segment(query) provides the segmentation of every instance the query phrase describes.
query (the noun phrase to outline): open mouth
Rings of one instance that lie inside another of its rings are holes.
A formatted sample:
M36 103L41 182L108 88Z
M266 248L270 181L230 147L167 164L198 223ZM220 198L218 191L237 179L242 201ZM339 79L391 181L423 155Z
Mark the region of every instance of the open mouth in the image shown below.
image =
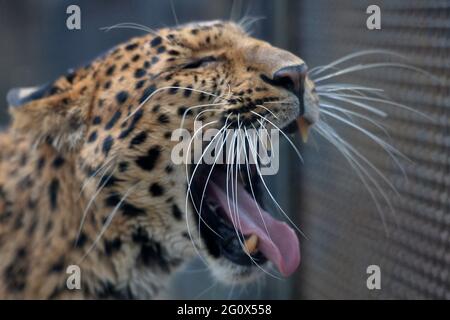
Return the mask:
M200 215L199 222L200 233L210 254L216 258L223 257L238 265L245 266L254 266L263 264L268 260L272 262L283 276L288 276L296 270L300 262L300 256L299 241L295 231L284 222L275 219L262 207L260 185L262 180L258 174L256 166L252 164L242 165L231 170L233 166L200 164L197 168L191 185L192 197L192 203Z

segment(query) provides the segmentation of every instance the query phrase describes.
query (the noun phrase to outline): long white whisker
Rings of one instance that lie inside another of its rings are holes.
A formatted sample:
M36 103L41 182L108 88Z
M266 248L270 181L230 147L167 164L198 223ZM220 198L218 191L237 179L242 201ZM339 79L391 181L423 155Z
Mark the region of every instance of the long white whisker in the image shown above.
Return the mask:
M347 94L337 94L339 95L334 95L332 96L337 96L341 98L346 98L362 100L369 101L377 102L394 106L401 108L421 116L429 120L434 122L436 120L424 113L414 109L406 105L392 101L384 99L382 99L371 97L364 97Z
M409 60L408 58L398 53L392 51L380 49L371 49L369 50L364 50L349 54L341 58L340 58L329 64L324 66L320 66L313 68L309 71L309 75L314 76L312 75L317 75L338 65L349 60L362 56L372 55L377 54L388 55L396 57L407 60Z
M378 128L383 131L384 134L390 138L391 138L386 128L379 122L372 119L371 118L360 113L345 109L331 104L325 103L320 103L320 106L327 109L332 109L347 115L351 115L365 120L371 123Z
M282 208L278 202L272 194L265 181L258 165L256 165L257 172L259 177L269 196L273 202L277 207L300 234L306 238L307 238L305 234L301 231L287 214ZM249 147L255 158L259 156L257 152L256 148L252 143L251 141L247 141L249 142Z
M325 80L346 74L364 70L376 68L382 68L387 67L404 69L414 71L418 73L429 77L435 80L440 82L440 79L434 75L420 68L405 64L399 63L371 63L367 64L361 64L353 66L347 68L333 73L319 78L314 80L315 84Z
M95 178L106 166L110 164L110 162L116 159L118 157L114 156L104 162L100 168L99 168L84 182L80 191L79 196L80 197L84 190L93 178Z
M324 111L326 110L321 110L326 114L346 124L363 133L367 136L377 144L384 150L388 153L388 154L393 160L397 166L401 171L406 180L407 178L408 180L406 172L402 165L395 155L396 154L401 157L410 162L412 162L412 160L388 143L384 141L377 136L366 130L358 126L335 114Z
M160 92L164 90L175 89L192 91L193 92L201 93L205 95L214 97L219 98L221 98L219 96L202 90L185 87L175 86L168 86L160 88L159 88L154 91L147 97L144 100L141 104L122 121L125 122L133 116L155 95Z
M388 115L384 112L364 103L355 101L351 99L348 99L339 95L335 94L330 94L320 93L319 96L322 97L324 96L328 98L345 102L368 111L377 115L381 117L386 118Z
M98 242L104 234L111 223L114 217L126 199L131 193L139 183L137 183L130 187L110 214L108 216L100 232L96 238L93 243L86 252L81 259L81 263L89 253L94 249Z
M353 157L345 147L340 144L324 129L317 123L316 128L317 132L321 135L333 145L334 145L347 161L354 170L366 188L372 198L379 213L386 233L389 234L386 221L380 204L378 200L364 176L368 177L371 182L375 181L375 185L378 191L387 202L391 208L389 197L388 199L385 194L381 188L377 188L378 184L376 182L371 176Z
M302 163L304 162L303 158L300 153L298 149L289 137L277 126L272 122L266 118L257 113L253 111L249 111L252 113L258 116L268 122L274 127L284 136L296 153Z
M108 176L100 187L98 187L96 191L89 201L82 215L82 217L74 245L76 246L78 242L80 236L89 210L97 197L109 181L114 174L114 169L109 176ZM107 172L108 171L114 167L113 163L110 167L109 165L108 167L102 175L100 179L100 181L103 179Z

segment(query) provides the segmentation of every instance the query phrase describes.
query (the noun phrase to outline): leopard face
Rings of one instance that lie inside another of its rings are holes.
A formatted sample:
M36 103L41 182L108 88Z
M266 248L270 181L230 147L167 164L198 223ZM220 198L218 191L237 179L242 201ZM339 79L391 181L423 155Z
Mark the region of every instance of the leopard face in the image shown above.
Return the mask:
M31 92L14 92L10 97L14 117L13 130L25 135L36 145L54 149L55 154L63 154L73 164L64 179L71 179L70 186L59 180L60 188L69 188L65 194L79 201L80 207L67 230L67 239L84 242L73 257L95 277L102 277L102 264L113 265L114 273L109 273L108 279L117 287L125 287L136 296L151 296L149 288L159 287L165 276L176 270L181 263L199 254L219 280L228 283L240 283L255 279L272 262L284 276L291 274L299 264L298 241L291 227L268 216L260 203L249 201L253 198L259 199L260 193L254 166L249 169L247 179L236 180L237 206L246 211L238 227L233 214L223 203L227 198L224 185L226 175L224 167L175 164L171 158L173 149L177 144L172 135L180 126L195 136L194 121L200 121L216 128L244 128L259 127L262 122L283 130L300 118L310 126L318 120L319 111L313 83L308 77L305 63L293 54L251 37L235 23L215 21L168 28L134 39L117 47L85 67L74 71L54 82L51 87ZM265 235L254 211L259 211L270 231ZM255 189L250 195L248 188L252 181ZM210 172L210 185L205 179ZM197 212L202 207L201 219Z

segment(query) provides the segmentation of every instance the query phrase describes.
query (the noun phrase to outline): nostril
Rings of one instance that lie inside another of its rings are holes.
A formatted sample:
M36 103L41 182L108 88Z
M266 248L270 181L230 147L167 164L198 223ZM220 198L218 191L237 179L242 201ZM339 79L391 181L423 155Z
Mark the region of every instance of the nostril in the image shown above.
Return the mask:
M304 87L304 83L307 73L307 68L306 64L297 65L293 66L285 67L275 72L272 80L272 84L282 87L292 92L297 95L302 94Z

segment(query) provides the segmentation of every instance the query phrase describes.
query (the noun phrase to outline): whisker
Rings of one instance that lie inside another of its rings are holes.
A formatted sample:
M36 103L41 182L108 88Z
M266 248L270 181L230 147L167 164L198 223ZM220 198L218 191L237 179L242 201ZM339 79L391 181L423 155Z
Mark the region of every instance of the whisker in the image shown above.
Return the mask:
M387 137L391 138L391 137L387 130L385 126L384 126L378 121L376 121L371 118L360 113L343 108L327 103L320 103L320 106L327 109L332 109L347 115L351 115L365 120L369 122L375 126L379 129L383 131L383 132Z
M111 212L108 216L100 232L96 238L93 243L88 249L81 259L80 263L84 260L95 247L110 225L114 217L126 199L136 187L139 183L140 182L138 182L128 189L127 191L116 206Z
M117 158L117 156L113 156L104 162L100 168L99 168L84 182L80 191L78 199L80 198L84 190L90 182L94 178L111 162Z
M318 83L328 79L332 78L346 74L364 70L372 69L377 68L383 68L387 67L404 69L417 72L418 73L427 76L432 79L436 81L441 82L441 80L436 76L420 68L405 64L399 63L393 63L386 62L382 63L376 63L360 64L346 68L342 70L321 77L313 80L316 83Z
M398 191L392 183L376 166L363 155L353 147L346 141L338 135L337 134L334 130L331 134L336 137L336 139L340 141L341 143L345 145L348 150L352 151L352 153L359 157L362 160L380 176L386 183L397 195L397 196L401 197L400 193ZM404 172L403 166L399 168Z
M89 210L97 197L104 188L108 183L111 178L114 175L115 171L114 169L111 173L105 180L101 185L100 187L96 187L98 188L89 201L82 215L82 217L75 241L74 246L76 246L78 242ZM109 169L111 169L115 166L113 164L101 175L100 182L104 177Z
M280 132L287 140L296 153L302 163L304 162L303 158L300 153L298 149L289 137L277 126L272 122L266 118L255 112L251 110L250 112L254 114L267 121L268 122Z
M340 58L329 64L324 66L319 66L311 69L309 72L310 75L317 75L342 63L361 56L373 55L378 54L391 56L400 58L406 60L410 59L405 56L400 54L392 51L380 49L371 49L367 50L364 50L349 54L341 58Z
M179 24L179 22L177 14L175 8L174 0L170 0L170 5L172 13L176 26L180 25Z
M165 87L159 88L152 92L132 113L123 120L123 122L125 122L133 116L155 95L160 92L164 90L175 89L193 91L191 92L201 93L208 96L212 96L218 98L220 98L220 96L202 90L185 87L175 86L167 86Z
M407 177L406 172L401 164L394 154L395 154L412 163L414 162L397 149L388 143L384 141L374 134L363 128L335 114L329 112L325 112L325 110L322 111L331 117L332 117L348 125L361 132L367 136L376 143L384 150L387 152L390 157L391 157L402 172L406 179Z
M241 230L242 228L239 212L238 199L238 172L240 169L240 159L239 155L240 153L240 149L244 145L240 144L239 145L238 134L241 127L239 114L238 117L238 128L237 133L235 133L236 142L237 144L235 149L233 146L233 160L236 156L236 159L234 169L235 181L233 184L233 180L231 177L232 187L232 194L234 209L234 211L230 211L231 213L231 219L236 232L237 238L240 244L243 251L260 270L266 274L277 279L280 279L276 275L272 274L261 266L260 266L246 249L245 245L239 234L238 228L235 225L239 225ZM231 173L233 176L233 169Z
M306 235L299 228L286 213L279 204L278 202L272 194L265 181L258 165L256 165L256 169L259 177L269 196L278 209L283 214L299 233L307 239ZM255 157L259 157L259 153L258 155L256 148L253 145L251 141L247 141L249 142L249 147L251 151Z
M319 97L325 97L336 100L342 101L360 108L364 109L381 117L386 118L388 115L384 112L373 107L365 103L352 100L353 99L348 99L339 95L335 94L332 94L318 93Z
M343 98L348 98L361 100L377 102L394 106L404 109L408 111L416 114L429 120L430 121L435 122L435 118L431 117L424 113L414 109L406 105L392 101L384 99L382 99L371 97L364 97L347 94L339 94L335 96L337 96Z
M333 145L337 148L337 150L341 153L358 176L363 184L366 188L374 202L378 212L380 215L386 234L389 234L386 221L380 204L376 196L372 190L365 177L367 177L373 184L375 181L375 187L389 205L391 201L387 197L384 192L379 186L377 182L371 176L353 157L348 151L345 147L340 144L318 123L315 128L317 132ZM325 124L324 122L321 123Z

